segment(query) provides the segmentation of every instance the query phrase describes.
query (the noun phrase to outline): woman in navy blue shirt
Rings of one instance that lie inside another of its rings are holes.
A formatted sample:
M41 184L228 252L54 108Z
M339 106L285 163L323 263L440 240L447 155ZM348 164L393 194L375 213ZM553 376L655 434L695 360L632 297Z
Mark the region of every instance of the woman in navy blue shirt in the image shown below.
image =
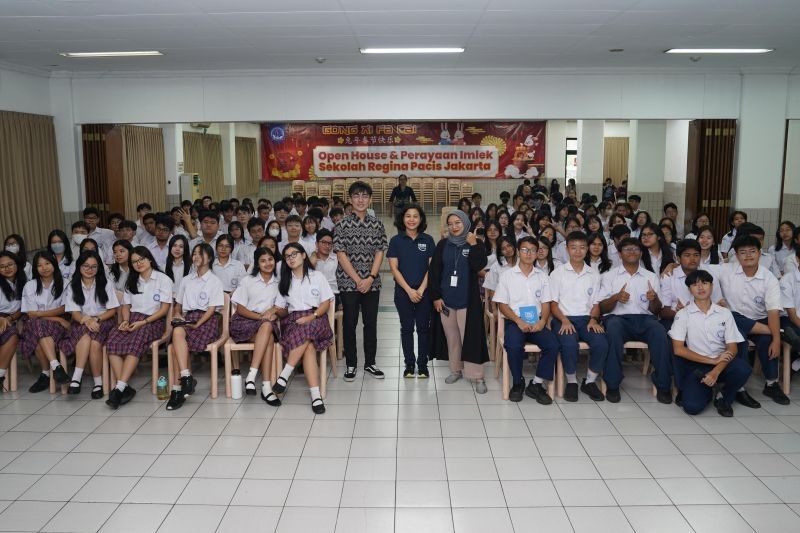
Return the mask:
M425 214L419 205L411 204L402 208L395 223L399 233L390 240L387 255L395 282L394 301L401 321L401 340L405 362L404 378L414 378L416 365L418 378L429 378L429 372L427 366L429 346L429 333L432 306L428 289L428 266L435 249L433 238L424 232L427 226ZM418 355L415 359L413 341L415 324L418 338Z

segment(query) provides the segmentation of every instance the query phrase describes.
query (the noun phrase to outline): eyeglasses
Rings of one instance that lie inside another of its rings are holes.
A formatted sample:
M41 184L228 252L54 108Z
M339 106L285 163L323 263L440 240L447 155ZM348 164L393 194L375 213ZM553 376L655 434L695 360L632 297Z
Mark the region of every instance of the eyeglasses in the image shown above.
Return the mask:
M318 243L324 245L328 246L332 246L333 242L329 240L320 240L322 241L318 241Z
M218 244L217 247L218 251L220 249L227 249L227 250L231 249L231 246L227 244Z
M8 263L6 264L0 265L0 270L10 270L14 267L17 266L13 263Z
M161 226L161 227L156 226L156 231L161 232L168 232L170 231L169 228Z
M621 249L622 252L627 253L637 253L641 251L640 248L632 246L628 246Z
M284 255L284 260L293 260L302 252L296 251L295 252L287 254Z
M143 257L138 258L140 259L131 260L133 265L137 265L141 264L145 261L147 261L147 258Z
M84 264L80 267L83 269L89 271L95 271L98 269L98 265L94 264L95 265Z
M535 254L539 251L535 248L524 248L524 247L519 249L519 252L524 255L528 255Z

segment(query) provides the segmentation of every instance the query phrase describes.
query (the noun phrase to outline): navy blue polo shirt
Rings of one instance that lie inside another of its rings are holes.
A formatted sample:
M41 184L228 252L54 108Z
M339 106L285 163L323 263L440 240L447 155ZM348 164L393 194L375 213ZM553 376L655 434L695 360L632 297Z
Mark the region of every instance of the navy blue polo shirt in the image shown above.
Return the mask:
M435 251L434 239L426 233L420 233L413 241L406 233L401 233L391 238L386 257L398 259L398 269L408 284L413 288L419 288L428 270L429 262ZM396 284L397 289L400 286Z

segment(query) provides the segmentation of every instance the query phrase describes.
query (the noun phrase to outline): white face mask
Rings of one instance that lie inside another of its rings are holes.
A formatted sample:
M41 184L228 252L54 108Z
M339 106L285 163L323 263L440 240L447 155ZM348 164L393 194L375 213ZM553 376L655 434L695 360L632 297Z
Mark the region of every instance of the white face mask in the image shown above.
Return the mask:
M5 250L11 253L15 254L19 253L19 249L20 249L18 244L10 244L5 247Z
M280 234L280 230L278 229L273 228L269 230L269 235L272 237L276 237Z
M71 236L73 241L78 247L88 236L84 234L75 234Z

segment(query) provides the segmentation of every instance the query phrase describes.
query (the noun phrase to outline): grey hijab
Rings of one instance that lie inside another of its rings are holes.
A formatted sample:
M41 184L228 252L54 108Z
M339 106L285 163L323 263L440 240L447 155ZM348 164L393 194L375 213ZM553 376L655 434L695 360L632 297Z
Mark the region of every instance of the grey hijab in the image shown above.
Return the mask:
M459 209L457 209L447 214L446 221L452 216L457 216L461 221L463 226L463 230L460 235L454 235L448 231L448 241L456 246L463 246L466 242L467 235L470 228L469 216L464 212Z

